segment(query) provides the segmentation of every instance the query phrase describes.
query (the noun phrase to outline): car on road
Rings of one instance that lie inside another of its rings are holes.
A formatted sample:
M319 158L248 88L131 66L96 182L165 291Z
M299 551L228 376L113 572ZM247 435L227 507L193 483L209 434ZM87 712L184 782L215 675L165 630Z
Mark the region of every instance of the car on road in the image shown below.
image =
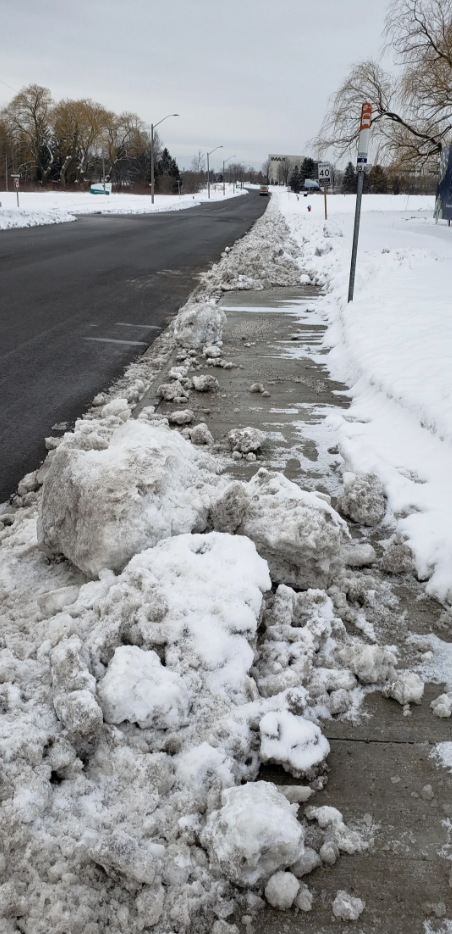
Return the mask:
M260 187L259 194L265 196L269 196L269 191L268 186L263 185Z

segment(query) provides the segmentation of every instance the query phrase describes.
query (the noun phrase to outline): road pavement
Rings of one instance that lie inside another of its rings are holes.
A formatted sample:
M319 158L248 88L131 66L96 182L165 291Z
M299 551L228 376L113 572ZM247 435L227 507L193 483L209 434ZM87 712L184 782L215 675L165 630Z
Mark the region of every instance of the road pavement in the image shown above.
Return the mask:
M23 474L37 467L45 454L44 439L56 424L71 423L86 409L95 394L109 386L129 362L144 352L189 296L201 271L218 258L223 249L245 234L269 203L252 190L248 195L177 212L142 215L113 216L99 215L81 217L73 223L0 232L0 322L2 338L0 348L0 503L11 496Z

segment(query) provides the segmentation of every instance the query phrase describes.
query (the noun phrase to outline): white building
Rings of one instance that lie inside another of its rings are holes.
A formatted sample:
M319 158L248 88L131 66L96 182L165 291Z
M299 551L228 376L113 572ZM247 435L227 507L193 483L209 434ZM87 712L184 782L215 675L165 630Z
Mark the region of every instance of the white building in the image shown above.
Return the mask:
M288 184L289 181L295 167L300 168L305 156L297 155L269 154L268 159L268 178L269 184Z

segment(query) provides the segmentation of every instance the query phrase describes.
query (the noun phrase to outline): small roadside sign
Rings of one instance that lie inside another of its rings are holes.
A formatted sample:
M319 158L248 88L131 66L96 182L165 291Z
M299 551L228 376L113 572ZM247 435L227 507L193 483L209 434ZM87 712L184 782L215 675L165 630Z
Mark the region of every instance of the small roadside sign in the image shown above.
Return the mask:
M331 167L330 163L326 162L318 162L318 182L320 187L323 188L324 200L325 220L327 220L327 190L331 185Z
M331 185L331 164L327 162L319 162L318 167L318 178L319 186L323 188L330 187Z
M15 182L16 193L17 201L17 207L19 207L19 193L20 179L20 175L16 174L11 174L11 177L14 178Z
M19 178L16 178L15 181L15 186L17 190L19 187Z

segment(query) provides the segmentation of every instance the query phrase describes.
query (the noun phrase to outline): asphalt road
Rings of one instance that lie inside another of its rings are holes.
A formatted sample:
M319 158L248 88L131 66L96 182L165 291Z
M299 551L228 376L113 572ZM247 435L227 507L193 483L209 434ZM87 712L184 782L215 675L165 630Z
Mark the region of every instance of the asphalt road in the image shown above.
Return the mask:
M83 413L96 393L108 387L130 361L142 354L185 301L197 282L196 276L218 258L223 249L245 234L268 205L254 190L247 195L178 212L154 215L96 216L81 217L74 223L0 231L0 504L10 496L25 473L38 467L45 454L44 439L56 424L73 421Z

